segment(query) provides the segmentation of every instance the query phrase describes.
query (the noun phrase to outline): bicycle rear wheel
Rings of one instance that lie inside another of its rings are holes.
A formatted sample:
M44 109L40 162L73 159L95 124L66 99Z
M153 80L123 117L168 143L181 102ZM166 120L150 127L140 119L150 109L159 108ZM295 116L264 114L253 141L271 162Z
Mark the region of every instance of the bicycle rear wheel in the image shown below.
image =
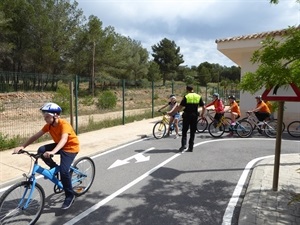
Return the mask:
M71 168L70 175L71 173L72 184L73 190L76 196L79 196L84 194L88 191L92 184L94 180L95 176L95 165L93 161L90 157L82 157L75 161L72 167Z
M287 130L288 134L292 136L293 137L300 137L300 121L294 121L292 122L288 125Z
M166 133L167 129L165 124L161 121L160 121L156 123L153 128L153 135L156 139L160 139L164 137Z
M245 138L250 137L253 131L253 129L251 123L245 120L240 120L242 121L238 121L236 125L237 126L235 132L236 130L237 135L240 137Z
M263 125L264 127L264 132L266 135L267 136L273 138L275 138L277 133L277 121L273 120L274 121L267 122Z
M178 122L178 127L179 131L178 131L180 135L182 133L183 125L183 121L181 118Z
M206 130L208 126L208 122L206 118L199 118L197 121L197 131L198 133L202 133Z
M34 191L30 197L28 205L26 206L27 201L31 191L32 187L31 183L27 181L23 181L12 186L1 196L0 201L0 225L10 224L19 225L31 224L35 224L39 218L43 210L45 201L45 194L43 189L37 182L34 188Z
M212 121L208 126L208 130L209 134L213 137L220 137L224 134L225 130L225 128L224 124L220 123L222 124L217 123L214 121Z

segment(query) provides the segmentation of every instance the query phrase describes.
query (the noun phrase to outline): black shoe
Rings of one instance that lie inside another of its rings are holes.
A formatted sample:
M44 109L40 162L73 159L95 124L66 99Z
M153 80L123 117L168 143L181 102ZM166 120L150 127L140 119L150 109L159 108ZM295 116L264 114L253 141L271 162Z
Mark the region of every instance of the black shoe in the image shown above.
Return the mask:
M262 131L259 127L258 129L257 127L258 133L262 134Z
M179 152L181 152L185 150L186 148L186 146L183 146L179 148Z
M74 194L72 197L67 197L64 202L61 208L61 209L65 209L63 210L70 208L70 207L73 203L75 199L75 198Z
M193 152L193 148L191 147L189 147L187 151L188 152Z

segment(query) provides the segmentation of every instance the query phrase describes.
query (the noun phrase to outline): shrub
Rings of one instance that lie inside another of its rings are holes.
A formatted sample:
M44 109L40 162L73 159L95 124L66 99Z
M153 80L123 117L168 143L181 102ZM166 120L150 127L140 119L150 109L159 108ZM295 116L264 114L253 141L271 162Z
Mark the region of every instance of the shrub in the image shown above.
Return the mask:
M117 97L113 92L108 90L109 91L103 91L100 95L98 99L98 105L97 103L98 108L105 109L112 109L116 107L117 101Z
M8 136L6 135L2 135L4 134L0 133L0 150L3 150L12 148L17 146L20 139L21 138L17 136L13 138L8 138Z
M89 95L84 97L83 98L81 101L81 103L85 106L92 106L94 104L94 100L92 96Z

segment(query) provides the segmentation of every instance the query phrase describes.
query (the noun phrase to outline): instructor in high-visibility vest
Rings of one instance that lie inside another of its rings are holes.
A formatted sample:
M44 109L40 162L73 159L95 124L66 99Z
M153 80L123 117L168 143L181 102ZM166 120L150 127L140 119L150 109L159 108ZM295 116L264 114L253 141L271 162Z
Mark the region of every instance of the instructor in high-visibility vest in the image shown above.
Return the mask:
M177 112L184 108L184 112L182 116L183 120L182 136L181 143L181 147L179 148L179 152L186 150L187 146L187 132L189 128L190 130L190 137L189 141L188 152L193 152L193 148L194 144L195 134L197 127L197 121L199 113L198 112L198 106L202 107L201 117L203 117L204 111L204 103L201 96L193 92L193 87L188 85L186 88L187 93L183 98L180 104L176 108L172 108L174 109L168 113L170 114L171 116L173 112Z

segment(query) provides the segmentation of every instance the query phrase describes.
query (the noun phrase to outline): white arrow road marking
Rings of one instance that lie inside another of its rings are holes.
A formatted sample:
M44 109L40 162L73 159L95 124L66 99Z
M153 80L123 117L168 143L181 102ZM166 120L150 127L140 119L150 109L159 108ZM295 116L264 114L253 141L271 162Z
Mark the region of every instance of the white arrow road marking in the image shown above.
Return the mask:
M86 210L78 215L74 217L69 221L64 224L65 225L73 225L81 220L85 217L92 213L98 209L124 192L130 188L146 178L152 173L159 169L165 165L181 155L181 153L177 153L153 168L148 171L139 177L129 183L110 195L105 198L96 204Z
M139 154L135 156L136 162L137 163L142 162L149 161L150 157L151 156L147 156L147 157L141 154Z
M114 162L108 169L109 169L120 166L130 163L130 160L135 159L136 161L135 163L143 162L148 161L150 160L150 156L144 156L143 153L145 153L154 149L156 148L153 147L148 149L147 149L144 151L140 153L134 155L125 159L121 160L119 160L119 159Z

